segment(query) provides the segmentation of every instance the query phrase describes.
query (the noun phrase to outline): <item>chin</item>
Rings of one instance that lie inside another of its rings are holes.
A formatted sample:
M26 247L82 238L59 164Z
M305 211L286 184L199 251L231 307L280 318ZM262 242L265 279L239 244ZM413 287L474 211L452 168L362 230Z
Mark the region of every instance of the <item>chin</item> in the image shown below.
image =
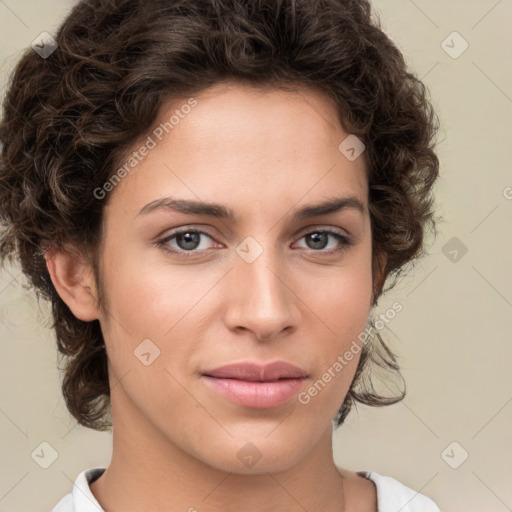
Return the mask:
M258 437L254 436L231 439L217 450L201 457L204 463L221 471L243 475L253 475L279 472L288 470L297 464L303 456L307 455L308 449L307 444L294 442L290 437L286 440L281 436L275 435L274 439L270 439L274 434L269 435L267 430ZM297 449L297 446L301 446L303 451Z

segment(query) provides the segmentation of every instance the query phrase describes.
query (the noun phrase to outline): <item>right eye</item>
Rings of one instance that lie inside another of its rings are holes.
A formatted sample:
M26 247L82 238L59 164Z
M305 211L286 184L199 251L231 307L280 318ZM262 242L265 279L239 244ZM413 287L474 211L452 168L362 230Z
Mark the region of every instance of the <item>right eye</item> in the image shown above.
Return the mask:
M212 235L204 231L193 229L180 229L169 234L164 238L157 241L157 245L167 252L171 252L180 255L178 256L190 257L190 253L199 252L207 250L201 242L202 237L213 239Z

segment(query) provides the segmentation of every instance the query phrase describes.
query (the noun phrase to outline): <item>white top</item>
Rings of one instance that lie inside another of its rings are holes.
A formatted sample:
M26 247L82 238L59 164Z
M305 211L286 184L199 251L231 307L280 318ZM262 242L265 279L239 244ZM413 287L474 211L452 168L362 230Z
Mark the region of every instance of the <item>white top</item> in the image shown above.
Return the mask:
M374 482L377 489L377 498L378 508L376 512L440 512L439 508L430 498L418 493L391 477L385 476L369 471L357 472ZM63 497L50 512L105 512L92 493L89 484L101 475L107 468L95 467L81 472L76 479L72 492Z

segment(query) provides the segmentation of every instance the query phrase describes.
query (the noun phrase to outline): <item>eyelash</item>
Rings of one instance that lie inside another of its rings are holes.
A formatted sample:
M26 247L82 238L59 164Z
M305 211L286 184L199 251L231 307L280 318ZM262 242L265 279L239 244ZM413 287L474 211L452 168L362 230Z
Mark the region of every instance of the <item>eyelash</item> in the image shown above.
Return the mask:
M181 257L188 258L193 257L194 253L199 252L203 252L195 249L188 251L181 249L174 249L169 248L168 242L181 234L190 233L204 234L213 239L215 238L208 232L195 229L188 229L184 228L173 232L164 238L157 241L156 245L163 250L169 253L175 254ZM302 235L299 240L309 235L316 233L333 235L332 236L340 242L338 248L326 251L322 249L318 250L313 249L309 249L310 252L331 255L343 252L354 244L353 240L349 237L331 229L319 229L310 231Z

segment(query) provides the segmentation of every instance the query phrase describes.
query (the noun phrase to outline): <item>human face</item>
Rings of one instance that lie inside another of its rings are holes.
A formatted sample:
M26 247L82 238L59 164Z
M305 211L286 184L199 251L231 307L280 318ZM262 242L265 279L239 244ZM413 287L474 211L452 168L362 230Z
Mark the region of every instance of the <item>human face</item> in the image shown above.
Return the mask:
M146 156L110 193L104 212L104 235L100 265L108 312L99 316L107 348L115 429L136 437L141 430L156 443L173 445L207 465L229 472L245 473L283 470L292 466L312 450L327 431L348 390L359 360L359 352L327 381L323 376L354 343L364 330L372 299L371 233L366 172L363 157L349 161L337 146L349 135L340 126L334 104L318 93L308 90L296 93L224 83L215 86L195 97L197 103L171 130ZM202 372L224 365L248 361L265 363L279 360L289 362L309 374L291 398L278 405L256 407L237 403L216 391ZM233 212L233 219L147 207L166 197L182 200L219 203ZM345 196L355 198L352 204L336 212L310 217L293 217L296 212L306 206ZM187 99L162 107L155 126L167 120ZM323 378L324 385L306 404L297 397ZM241 462L246 449L259 459L253 467ZM177 228L202 234L170 238ZM341 240L323 231L330 230L352 241L346 247Z

